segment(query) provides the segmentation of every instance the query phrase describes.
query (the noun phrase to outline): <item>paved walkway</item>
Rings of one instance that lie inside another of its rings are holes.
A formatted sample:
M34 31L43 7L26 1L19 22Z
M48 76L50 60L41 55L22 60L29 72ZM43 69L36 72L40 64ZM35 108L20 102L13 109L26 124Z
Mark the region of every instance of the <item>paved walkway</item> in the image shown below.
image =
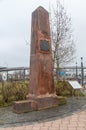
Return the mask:
M36 123L31 125L27 125L23 126L25 125L16 127L1 128L0 130L86 130L86 110L83 111L79 112L76 114L66 117L59 119L58 119L51 121L40 123Z
M5 126L4 128L0 128L0 130L86 130L86 98L83 98L79 99L70 99L69 102L70 105L70 100L72 103L72 105L67 106L69 105L66 105L61 107L60 110L64 108L64 112L63 114L61 110L60 113L60 114L59 118L57 114L56 116L49 119L47 118L48 119L41 121L43 120L36 122L29 123L27 122L28 123L23 123L22 125L22 123L17 126L12 126L12 125L7 127ZM54 112L57 113L57 111ZM59 109L58 112L59 114ZM68 108L68 112L67 110ZM71 111L72 110L74 111ZM62 114L64 115L61 115Z

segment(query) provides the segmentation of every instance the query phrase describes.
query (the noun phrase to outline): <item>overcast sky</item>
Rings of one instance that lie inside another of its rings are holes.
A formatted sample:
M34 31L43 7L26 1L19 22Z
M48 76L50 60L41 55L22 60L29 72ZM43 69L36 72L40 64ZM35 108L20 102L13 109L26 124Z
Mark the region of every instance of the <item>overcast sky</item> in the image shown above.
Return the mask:
M31 13L40 5L47 9L49 12L49 0L8 0L0 0L0 66L12 67L25 66L29 66L30 57L29 59L30 52L30 46L27 44L25 43L29 42L30 43L31 22ZM85 56L86 50L85 52L86 48L86 1L84 0L64 0L64 4L67 11L69 15L71 15L72 20L72 24L74 32L73 32L76 48L76 59L78 63L79 65L80 63L80 57L83 57L84 61L84 65L86 65L86 54ZM50 3L51 7L53 5L54 7L55 3L55 0L51 0Z

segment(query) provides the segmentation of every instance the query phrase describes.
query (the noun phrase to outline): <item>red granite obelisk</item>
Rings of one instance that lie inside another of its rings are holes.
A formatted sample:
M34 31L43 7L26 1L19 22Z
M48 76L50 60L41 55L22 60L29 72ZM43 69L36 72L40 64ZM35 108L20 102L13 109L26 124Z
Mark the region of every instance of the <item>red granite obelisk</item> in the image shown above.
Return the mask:
M55 105L57 105L57 96L55 94L54 87L53 70L52 53L51 43L50 32L49 14L44 8L40 6L40 7L37 8L32 14L31 38L31 46L30 63L30 77L29 92L28 99L34 99L38 101L38 109L41 109L41 104L42 106L42 108L49 107ZM43 106L42 104L41 103L39 108L39 101L46 105ZM48 103L52 101L52 103Z
M48 108L57 106L58 104L57 96L56 95L54 89L53 69L52 54L51 42L50 33L49 15L49 14L44 8L40 6L32 13L32 18L31 35L31 45L30 62L30 78L29 89L29 93L27 96L27 100L23 101L19 101L14 103L14 107L13 108L14 112L19 113L27 112L30 111L35 110L39 110Z

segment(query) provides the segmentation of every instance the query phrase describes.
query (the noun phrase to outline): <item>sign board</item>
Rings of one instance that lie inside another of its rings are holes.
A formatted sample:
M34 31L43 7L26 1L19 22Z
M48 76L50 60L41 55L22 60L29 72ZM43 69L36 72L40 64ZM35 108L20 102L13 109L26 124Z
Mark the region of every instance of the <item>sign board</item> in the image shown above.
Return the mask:
M5 81L7 80L7 75L8 74L4 73L2 75L2 80Z
M72 87L74 89L81 89L83 87L76 81L68 81L68 82Z
M62 72L59 72L60 77L61 76L65 76L65 72L64 71L60 71Z

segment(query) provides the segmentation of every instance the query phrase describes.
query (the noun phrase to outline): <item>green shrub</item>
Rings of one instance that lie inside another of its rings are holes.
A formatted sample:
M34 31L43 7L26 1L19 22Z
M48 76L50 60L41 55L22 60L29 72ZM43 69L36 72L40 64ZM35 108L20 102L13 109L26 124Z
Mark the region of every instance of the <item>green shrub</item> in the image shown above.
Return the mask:
M10 97L13 95L13 88L12 83L6 82L7 83L3 83L2 86L2 92L3 100L6 102L8 102Z
M79 90L75 90L74 92L74 96L79 97L77 96L82 96L83 98L84 94Z
M6 106L12 104L13 101L18 100L22 100L26 99L26 95L28 94L28 82L5 82L5 84L4 82L0 88L0 93L1 91L0 96L0 106Z
M16 100L22 100L26 99L26 95L28 94L28 88L27 84L23 83L16 83L15 88L15 92L14 92Z
M56 94L59 96L72 96L72 90L68 82L66 81L58 81L56 85L55 86L56 90Z
M0 96L2 93L2 83L0 81Z
M0 106L3 106L4 102L3 97L4 96L0 95Z
M67 103L66 98L61 96L58 96L58 105L63 105Z
M68 82L66 81L57 81L59 82L55 81L55 88L57 96L66 96L67 97L72 96L72 88ZM75 90L74 95L77 96L84 96L84 94L79 90Z
M63 91L62 91L61 95L64 96L70 97L69 96L71 95L70 91L66 90L65 90Z

